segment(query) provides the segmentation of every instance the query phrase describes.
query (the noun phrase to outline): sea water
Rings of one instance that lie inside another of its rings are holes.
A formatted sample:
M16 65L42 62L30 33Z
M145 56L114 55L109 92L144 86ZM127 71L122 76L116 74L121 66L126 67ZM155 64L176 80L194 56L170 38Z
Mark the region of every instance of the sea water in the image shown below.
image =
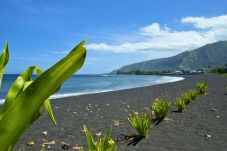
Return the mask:
M66 81L64 83L61 87L61 89L55 94L51 96L51 100L52 99L67 97L88 94L104 92L113 91L132 88L147 86L155 85L160 84L172 82L183 80L185 78L179 77L166 76L146 75L114 75L103 74L99 75L75 75L70 78ZM17 77L19 75L11 74L5 74L3 79L2 86L0 93L0 104L4 103L4 99L6 96L9 89L14 81Z

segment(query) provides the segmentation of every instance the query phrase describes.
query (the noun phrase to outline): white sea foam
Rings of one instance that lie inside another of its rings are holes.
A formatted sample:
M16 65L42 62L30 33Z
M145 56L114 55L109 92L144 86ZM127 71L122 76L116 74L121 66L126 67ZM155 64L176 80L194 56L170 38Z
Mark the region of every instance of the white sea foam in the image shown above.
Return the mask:
M185 79L182 77L175 77L163 76L162 79L157 80L153 83L158 84L169 83L183 80Z
M170 77L166 76L163 78L165 78L169 79L165 82L171 83L169 82L174 82L184 80L186 78L180 77Z
M84 92L76 93L58 93L51 96L50 99L55 99L69 97L77 96L89 94L92 94L105 92L116 91L116 90L112 90L109 89L105 90L96 90ZM120 89L116 89L118 90Z

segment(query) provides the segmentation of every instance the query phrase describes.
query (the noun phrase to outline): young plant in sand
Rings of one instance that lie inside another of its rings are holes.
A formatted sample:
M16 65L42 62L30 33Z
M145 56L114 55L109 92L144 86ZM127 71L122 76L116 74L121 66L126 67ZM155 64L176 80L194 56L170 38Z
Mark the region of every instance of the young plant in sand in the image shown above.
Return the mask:
M185 109L186 104L185 103L184 99L183 99L180 97L176 99L176 104L178 108L178 112L183 112Z
M88 147L88 151L117 151L117 145L115 141L110 137L111 131L111 129L105 133L103 138L99 138L98 141L94 141L91 131L84 125L85 126L83 126L87 141ZM84 151L83 147L78 147L79 151Z
M186 93L183 93L181 99L184 100L184 101L186 105L190 104L190 103L192 100L190 94L188 92L184 92Z
M132 113L134 114L130 115L130 119L129 117L128 120L133 128L136 129L140 137L141 136L142 138L146 138L146 137L148 134L151 127L151 123L152 124L150 119L146 113L142 113L138 114L136 113Z
M7 95L3 106L0 112L0 145L1 151L11 151L18 140L27 128L36 120L40 117L43 111L43 106L45 107L48 114L56 126L55 119L53 115L50 102L48 98L59 90L63 82L67 79L78 70L80 69L84 62L86 54L86 50L84 47L84 41L78 45L66 56L61 60L46 71L42 73L42 70L36 66L32 66L27 69L15 80L10 89ZM1 82L5 67L8 61L9 56L8 49L8 45L7 43L0 58L0 84ZM37 73L36 79L33 81L32 75L35 70Z
M208 88L207 84L204 82L198 82L197 85L198 91L199 89L199 94L205 94L207 92Z
M194 89L190 89L188 92L189 97L190 95L191 100L195 100L198 94L196 90Z
M161 98L157 98L159 99L156 99L154 103L152 104L150 108L154 113L154 114L158 120L163 120L166 116L168 112L171 105L171 102L169 101L165 101Z

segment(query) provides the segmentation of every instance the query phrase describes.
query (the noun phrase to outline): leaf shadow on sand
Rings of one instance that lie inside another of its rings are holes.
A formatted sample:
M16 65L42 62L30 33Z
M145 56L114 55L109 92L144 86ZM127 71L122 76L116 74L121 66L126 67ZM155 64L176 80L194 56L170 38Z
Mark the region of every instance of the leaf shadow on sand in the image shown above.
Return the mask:
M183 113L178 110L173 110L170 112L175 113Z
M117 140L117 142L126 143L127 143L127 146L131 146L129 145L136 146L142 139L146 138L145 137L138 135L130 135L120 134L120 136Z
M151 118L151 120L152 124L156 126L160 124L164 119L160 118ZM145 108L146 112L151 115L152 115L152 113L150 109L149 108Z
M156 126L160 124L163 120L164 119L157 118L153 118L155 119L151 119L153 124Z

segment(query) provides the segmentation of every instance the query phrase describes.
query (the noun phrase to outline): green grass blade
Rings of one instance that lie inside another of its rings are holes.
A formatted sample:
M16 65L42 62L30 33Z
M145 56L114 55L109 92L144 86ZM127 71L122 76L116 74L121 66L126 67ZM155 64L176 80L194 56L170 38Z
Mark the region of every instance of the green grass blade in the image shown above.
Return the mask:
M84 125L84 127L83 125L86 137L89 150L90 151L98 150L97 149L96 144L93 138L91 131Z
M110 136L112 129L112 125L111 128L105 132L103 140L103 150L108 150L106 149L110 148L111 145L109 143L110 138L111 140Z
M8 42L6 42L5 46L2 53L0 57L0 89L1 87L2 80L6 65L7 65L9 58L8 46Z
M57 91L64 81L70 77L75 72L80 69L84 62L86 54L86 50L83 45L84 45L85 41L83 41L77 46L66 56L61 60L53 66L43 73L22 92L8 108L4 115L0 121L0 142L1 150L7 150L9 146L13 146L27 128L29 127L36 116L37 113L43 105L45 100L46 100L53 94Z

